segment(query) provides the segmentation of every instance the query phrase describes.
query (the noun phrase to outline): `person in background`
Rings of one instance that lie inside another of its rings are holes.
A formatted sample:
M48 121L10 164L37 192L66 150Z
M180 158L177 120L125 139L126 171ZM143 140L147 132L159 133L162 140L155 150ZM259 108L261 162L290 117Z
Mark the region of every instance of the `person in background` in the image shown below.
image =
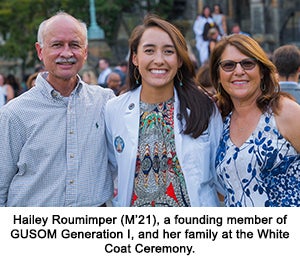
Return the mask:
M220 4L214 4L213 9L212 15L213 19L216 23L218 27L220 35L222 36L226 36L227 34L227 21L226 16L223 12Z
M210 96L214 96L216 94L216 90L212 84L210 77L209 64L205 64L199 68L196 74L196 81L201 89L208 93Z
M279 86L276 68L260 45L253 38L240 34L235 34L222 38L213 51L210 62L210 73L212 82L217 91L218 104L224 118L224 128L222 138L217 152L216 165L217 174L225 192L225 205L229 206L258 207L300 206L300 154L300 106L294 101L278 90Z
M115 72L119 74L121 78L121 86L124 86L126 83L127 76L128 70L128 61L126 60L122 61L118 64L119 65L115 67L112 72Z
M87 59L87 29L85 24L65 12L60 12L39 24L38 41L35 45L38 57L44 63L45 71L38 74L35 86L24 93L19 97L12 100L0 110L0 127L1 131L0 140L0 206L36 207L41 206L59 207L86 206L102 206L113 197L113 182L108 161L104 119L104 108L106 101L115 96L111 90L88 85L80 79L78 73Z
M27 90L28 90L33 87L35 86L36 79L39 73L40 72L35 72L31 74L26 81Z
M105 87L106 85L106 81L108 74L109 74L113 71L112 70L110 67L110 63L109 59L105 58L100 58L99 63L99 68L100 72L98 78L98 85Z
M20 84L16 78L13 74L8 74L10 75L7 75L6 79L6 83L10 85L10 87L11 85L14 91L14 97L20 96L19 95L23 92L22 88Z
M2 75L0 72L0 107L1 107L11 100L15 97L14 92L14 91L13 87L9 84L8 85L5 77L3 73Z
M83 70L82 76L82 80L88 84L91 85L98 85L98 83L96 75L93 70L85 70L84 72Z
M109 148L109 154L118 172L118 194L112 202L117 206L163 207L174 206L219 206L215 183L215 169L214 165L216 149L219 142L222 129L222 119L214 102L203 92L199 90L194 80L195 74L194 66L189 57L187 45L183 36L175 26L164 20L154 15L147 15L144 20L143 24L137 26L133 31L129 40L130 53L129 62L129 91L115 98L108 101L105 111L106 129Z
M45 68L43 64L36 64L35 67L35 71L33 72L41 72L45 71Z
M118 96L120 93L122 89L122 81L119 73L115 72L112 72L108 75L107 80L107 88L109 88L113 90L115 95Z
M195 35L196 45L199 55L200 66L201 66L206 63L209 58L209 42L208 35L207 35L210 28L215 27L215 23L211 15L211 11L209 7L210 6L204 6L202 13L202 14L197 17L193 25L193 30Z
M249 36L251 35L241 30L240 25L237 23L236 23L232 25L231 30L231 34L242 34L248 36Z
M297 100L298 104L300 104L300 87L298 82L300 73L300 52L297 46L293 45L285 45L280 47L279 47L274 51L272 56L272 60L275 65L276 66L279 78L280 90L289 93Z
M218 28L212 28L208 31L209 45L209 57L210 55L218 41L221 39L221 34L220 36Z

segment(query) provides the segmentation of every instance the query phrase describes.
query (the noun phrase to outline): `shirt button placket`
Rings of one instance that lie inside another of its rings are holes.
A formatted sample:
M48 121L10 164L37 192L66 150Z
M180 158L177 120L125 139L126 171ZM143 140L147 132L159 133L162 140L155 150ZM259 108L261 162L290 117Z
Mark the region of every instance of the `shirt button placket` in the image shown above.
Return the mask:
M78 162L77 153L78 149L76 127L76 117L75 100L75 96L72 94L70 97L68 105L67 114L67 146L66 150L67 154L67 165L66 188L66 206L76 206L76 193L77 187L76 189L77 184L76 180L78 169Z

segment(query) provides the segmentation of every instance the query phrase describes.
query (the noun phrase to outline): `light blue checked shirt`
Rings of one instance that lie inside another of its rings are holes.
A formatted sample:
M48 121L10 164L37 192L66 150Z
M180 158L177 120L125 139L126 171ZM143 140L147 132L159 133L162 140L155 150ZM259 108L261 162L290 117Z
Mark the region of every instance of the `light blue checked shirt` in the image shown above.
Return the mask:
M36 81L36 86L12 101L0 109L0 206L98 206L109 200L113 193L113 183L107 158L107 148L105 136L104 111L105 103L114 96L113 92L109 89L88 85L79 79L79 83L68 98L63 97L44 79L47 73L40 73Z

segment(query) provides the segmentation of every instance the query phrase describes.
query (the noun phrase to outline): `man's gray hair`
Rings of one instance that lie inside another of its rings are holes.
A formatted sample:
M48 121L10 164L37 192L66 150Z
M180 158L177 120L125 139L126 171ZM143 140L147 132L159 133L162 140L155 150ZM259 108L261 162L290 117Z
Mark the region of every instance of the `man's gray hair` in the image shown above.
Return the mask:
M78 22L81 26L85 36L86 41L85 42L86 47L88 43L88 35L86 23L83 22L79 20L67 13L63 11L60 11L53 16L48 19L44 20L39 26L38 32L37 35L37 40L41 47L43 47L44 41L44 34L45 28L49 20L56 16L64 15L65 16L69 16L73 18L78 21Z

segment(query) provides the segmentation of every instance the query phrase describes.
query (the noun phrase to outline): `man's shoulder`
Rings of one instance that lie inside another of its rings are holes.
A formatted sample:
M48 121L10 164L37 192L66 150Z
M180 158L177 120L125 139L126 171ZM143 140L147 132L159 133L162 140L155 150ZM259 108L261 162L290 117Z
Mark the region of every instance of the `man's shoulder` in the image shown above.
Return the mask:
M112 72L112 68L109 67L107 68L103 71L104 72L102 73L106 75Z
M299 83L295 82L291 82L285 81L287 82L279 82L281 90L291 90L300 91L300 87Z
M105 88L101 86L97 85L94 85L84 84L84 88L87 93L90 93L90 96L94 99L109 99L115 96L114 92L109 88Z
M9 102L4 106L10 109L23 109L40 100L40 97L36 94L33 93L38 91L32 90L31 89L14 98L9 101Z
M30 122L34 114L44 113L46 109L42 109L41 102L42 104L43 100L41 96L35 95L31 92L37 92L35 91L28 90L19 96L14 98L8 102L8 103L1 107L0 111L1 117L5 118L9 118L10 123L14 122L18 125L22 122L25 124Z

